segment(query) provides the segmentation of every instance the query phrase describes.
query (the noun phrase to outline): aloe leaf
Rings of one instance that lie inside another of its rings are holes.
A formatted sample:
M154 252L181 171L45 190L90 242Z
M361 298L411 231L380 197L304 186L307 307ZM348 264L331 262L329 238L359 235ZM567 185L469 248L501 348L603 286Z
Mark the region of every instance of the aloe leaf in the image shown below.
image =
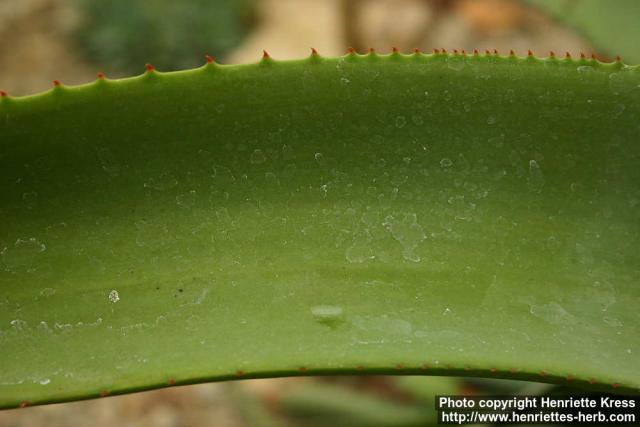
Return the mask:
M57 86L49 92L22 98L0 98L0 349L0 406L5 407L80 399L193 382L288 375L382 373L504 377L631 391L640 390L638 304L639 300L640 76L637 67L584 60L450 55L358 55L279 62L266 58L258 64L234 66L209 65L171 74L150 69L141 76L115 81L104 79L78 87Z

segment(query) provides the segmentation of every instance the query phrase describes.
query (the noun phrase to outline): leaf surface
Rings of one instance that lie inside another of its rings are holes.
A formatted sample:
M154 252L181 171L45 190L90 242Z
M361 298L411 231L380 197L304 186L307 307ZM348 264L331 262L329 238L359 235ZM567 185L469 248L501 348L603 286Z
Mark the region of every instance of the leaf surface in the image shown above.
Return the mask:
M177 73L148 72L139 77L57 89L27 98L2 97L0 110L0 407L78 399L185 383L238 378L331 373L383 373L488 376L575 383L594 388L640 389L639 267L640 157L640 74L636 67L587 61L463 55L350 55L339 58L311 57L305 60L236 66L211 65Z

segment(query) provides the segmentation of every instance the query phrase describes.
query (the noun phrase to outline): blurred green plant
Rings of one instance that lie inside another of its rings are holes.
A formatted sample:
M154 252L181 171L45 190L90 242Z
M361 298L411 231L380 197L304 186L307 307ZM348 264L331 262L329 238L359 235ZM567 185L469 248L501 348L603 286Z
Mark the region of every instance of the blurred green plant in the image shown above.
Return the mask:
M210 53L222 57L240 42L249 29L254 18L253 12L254 0L192 0L188 1L156 0L135 1L129 0L112 0L105 2L90 0L71 0L76 2L83 17L76 34L77 42L90 61L102 65L107 73L131 74L139 70L141 62L148 61L163 69L172 70L191 68L200 63L203 53Z
M640 1L633 0L523 0L527 3L532 5L549 14L559 21L565 23L574 28L585 36L601 54L607 54L611 56L620 55L628 61L634 63L640 62L640 52L637 46L637 42L640 37L640 25L638 25L638 17L640 17Z

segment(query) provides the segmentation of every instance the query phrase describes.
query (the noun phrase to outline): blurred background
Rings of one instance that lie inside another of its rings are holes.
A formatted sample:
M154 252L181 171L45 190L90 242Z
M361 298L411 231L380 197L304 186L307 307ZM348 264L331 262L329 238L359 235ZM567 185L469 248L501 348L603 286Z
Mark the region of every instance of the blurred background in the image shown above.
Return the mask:
M276 59L303 58L313 46L326 56L342 55L349 45L364 53L371 47L384 54L394 45L407 53L415 47L430 52L432 48L463 49L497 49L505 53L512 49L523 56L529 48L542 57L549 52L596 55L599 60L610 61L619 53L627 63L639 63L640 55L634 43L640 36L640 0L375 0L0 0L0 89L15 95L25 95L49 89L54 78L68 85L90 82L100 70L112 78L141 74L147 61L162 71L178 70L202 65L204 54L214 55L221 63L242 63L258 61L264 48ZM512 381L432 377L401 377L365 376L253 380L179 387L89 401L5 411L0 411L0 427L49 426L202 426L242 427L251 426L420 426L435 424L434 398L435 394L531 394L563 391L557 387L542 384Z
M54 78L70 85L90 82L100 70L113 78L140 74L148 61L164 72L193 67L203 64L203 55L210 54L225 63L241 63L258 61L264 48L276 59L300 58L308 55L311 46L328 56L342 55L349 45L364 53L370 46L383 53L395 46L407 52L416 47L430 52L432 48L463 49L498 49L505 53L512 49L522 56L529 49L544 57L551 49L560 54L596 53L601 60L609 60L617 55L632 63L640 60L634 41L640 34L637 18L640 14L640 2L634 0L412 0L110 0L0 0L0 89L15 95L25 95L49 89Z

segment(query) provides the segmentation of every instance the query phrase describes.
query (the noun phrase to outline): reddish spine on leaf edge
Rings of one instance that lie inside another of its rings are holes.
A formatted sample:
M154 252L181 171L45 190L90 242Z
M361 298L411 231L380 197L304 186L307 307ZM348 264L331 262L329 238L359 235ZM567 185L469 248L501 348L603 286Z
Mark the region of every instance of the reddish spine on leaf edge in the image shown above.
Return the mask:
M270 59L270 55L269 54L266 50L263 50L263 54L262 58L263 60L267 60Z
M207 64L213 64L215 61L214 57L210 55L205 55L205 57Z
M145 67L147 72L151 72L155 71L155 69L153 65L149 63L148 63L144 65L146 66Z
M58 87L61 86L61 82L58 80L53 80L53 83L54 87Z
M318 55L318 51L314 48L312 46L311 50L311 54L314 56L317 56Z
M8 96L7 92L1 91L0 92L0 97L6 97Z
M105 74L102 72L98 72L96 75L98 79L102 79L101 80L105 78Z

